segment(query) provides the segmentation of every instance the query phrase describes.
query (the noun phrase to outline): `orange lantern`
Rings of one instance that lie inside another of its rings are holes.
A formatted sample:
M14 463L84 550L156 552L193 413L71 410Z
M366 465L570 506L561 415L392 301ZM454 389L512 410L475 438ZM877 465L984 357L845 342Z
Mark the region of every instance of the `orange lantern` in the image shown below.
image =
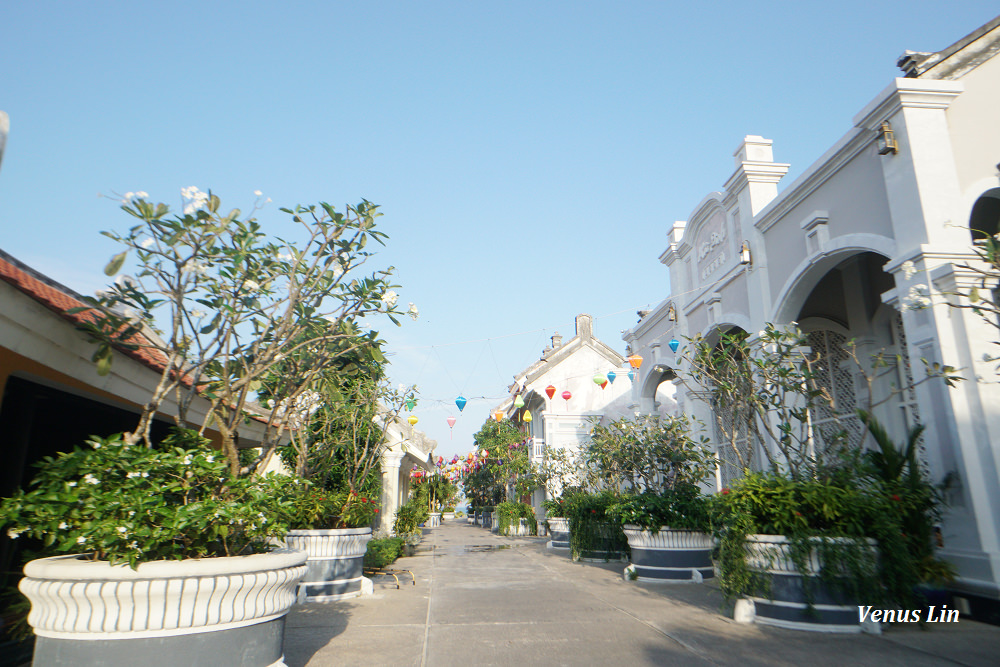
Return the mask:
M502 411L498 410L497 411L493 413L493 418L498 422L502 421L504 414Z
M634 354L627 358L631 366L635 369L639 369L642 363L643 359L640 355Z

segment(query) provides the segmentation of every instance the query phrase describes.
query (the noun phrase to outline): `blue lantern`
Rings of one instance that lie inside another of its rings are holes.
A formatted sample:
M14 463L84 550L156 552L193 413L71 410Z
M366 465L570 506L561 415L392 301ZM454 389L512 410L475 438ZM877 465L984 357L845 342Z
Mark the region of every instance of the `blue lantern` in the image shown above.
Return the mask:
M680 343L679 342L676 338L672 338L668 343L668 345L672 352L676 353Z
M629 380L634 382L635 377L635 373L634 369L629 371L627 375L629 379Z
M613 383L616 378L617 377L615 372L613 371L609 371L606 375L608 381L613 384Z
M464 410L464 408L467 403L467 399L460 395L455 401L456 405L460 411L460 412Z

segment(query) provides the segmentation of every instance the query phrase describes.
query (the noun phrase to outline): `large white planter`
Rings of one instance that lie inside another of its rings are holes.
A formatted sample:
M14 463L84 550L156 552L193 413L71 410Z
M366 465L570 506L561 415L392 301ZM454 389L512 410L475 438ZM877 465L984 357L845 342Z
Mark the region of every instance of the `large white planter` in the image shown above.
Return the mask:
M698 582L714 576L714 570L711 554L714 544L713 537L704 533L687 530L675 530L664 526L655 534L636 525L627 525L623 527L631 552L631 568L637 575L639 581L664 583L669 582Z
M562 517L547 517L548 528L551 538L547 545L549 548L570 549L570 531L568 518Z
M283 548L269 553L247 556L147 562L132 570L127 564L111 565L104 561L90 561L74 555L45 558L27 563L19 587L32 604L28 619L37 637L33 665L79 667L100 665L158 667L207 664L229 667L275 667L284 665L282 646L285 615L295 600L295 586L306 570L304 553Z
M861 631L857 602L829 586L818 577L823 564L817 550L811 552L805 565L807 572L800 572L791 558L788 539L783 535L747 535L747 564L751 570L766 578L770 588L770 598L750 597L749 617L758 623L794 629L827 632L856 633ZM806 584L810 587L812 598L812 609L810 612L805 589ZM867 540L873 558L877 557L875 540ZM822 539L843 541L847 538L812 538L816 543Z
M430 528L439 527L441 524L442 514L438 512L431 512L427 521L426 527Z
M443 512L441 516L442 522L447 521L455 521L455 512Z
M372 535L371 528L353 528L355 529L293 530L287 533L286 542L290 548L301 550L308 554L308 570L299 586L299 598L310 602L322 602L357 597L363 594L367 580L363 577L363 558Z

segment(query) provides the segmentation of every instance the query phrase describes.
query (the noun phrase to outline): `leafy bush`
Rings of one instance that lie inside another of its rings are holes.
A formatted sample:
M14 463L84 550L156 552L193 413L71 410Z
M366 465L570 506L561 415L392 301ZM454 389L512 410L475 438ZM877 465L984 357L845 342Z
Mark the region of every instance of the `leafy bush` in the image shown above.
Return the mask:
M370 526L379 512L378 502L367 497L347 490L333 491L315 486L307 480L293 477L285 477L281 483L281 491L288 500L283 506L285 510L283 518L289 527L295 529L328 529L361 528Z
M711 532L713 526L712 497L702 494L698 487L691 485L684 485L657 493L648 492L636 495L624 496L608 508L607 514L623 524L635 524L656 534L662 526L679 530L693 530L703 532Z
M288 528L282 518L289 511L281 493L282 481L275 474L261 477L231 477L226 457L207 449L189 450L178 446L152 450L140 444L128 445L119 433L106 438L92 436L85 447L43 459L28 491L21 490L0 502L0 524L12 538L23 534L41 539L46 547L57 553L86 552L93 560L126 561L133 567L144 561L234 555L269 551L269 540L283 537Z
M594 552L603 551L609 554L629 554L629 547L620 522L609 516L608 509L620 499L611 492L605 491L597 494L583 493L576 494L567 499L564 505L565 513L569 523L571 556L575 560L582 558L591 558Z
M399 507L396 514L394 522L394 531L397 536L403 537L419 532L418 526L429 518L429 513L426 507L422 503L416 502L411 501Z
M383 568L391 564L403 554L405 542L404 538L400 537L388 537L386 538L376 538L372 539L368 542L367 549L364 559L364 566L368 568L379 569Z

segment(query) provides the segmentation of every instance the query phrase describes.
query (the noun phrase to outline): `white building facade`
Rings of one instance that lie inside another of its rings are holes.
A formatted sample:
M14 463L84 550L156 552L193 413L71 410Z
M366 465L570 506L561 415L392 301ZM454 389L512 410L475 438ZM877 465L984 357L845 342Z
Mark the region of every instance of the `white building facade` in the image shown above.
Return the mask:
M797 180L778 192L778 184L790 166L775 161L771 140L748 135L735 152L735 167L721 191L710 193L696 206L687 221L674 223L660 260L669 270L672 294L623 336L632 351L644 356L635 399L641 412L650 412L659 386L674 386L679 408L712 425L712 408L674 375L683 369L667 343L700 334L711 341L723 331L742 330L752 334L774 324L798 323L829 371L822 380L836 400L849 431L858 435L862 425L850 416L868 400L857 373L852 370L845 350L852 339L860 356L883 351L900 358L895 376L883 379L883 390L917 384L880 405L876 413L898 442L913 423L926 424L922 456L935 484L950 480L949 505L941 527L942 555L958 568L957 590L994 599L1000 598L1000 383L994 360L997 331L973 311L949 307L947 297L970 283L973 236L1000 232L1000 16L940 53L907 53L898 63L907 76L895 79L853 118L853 127ZM959 367L965 380L950 388L938 378L925 381L925 367L918 359ZM735 473L721 449L722 464L717 484L725 487Z

